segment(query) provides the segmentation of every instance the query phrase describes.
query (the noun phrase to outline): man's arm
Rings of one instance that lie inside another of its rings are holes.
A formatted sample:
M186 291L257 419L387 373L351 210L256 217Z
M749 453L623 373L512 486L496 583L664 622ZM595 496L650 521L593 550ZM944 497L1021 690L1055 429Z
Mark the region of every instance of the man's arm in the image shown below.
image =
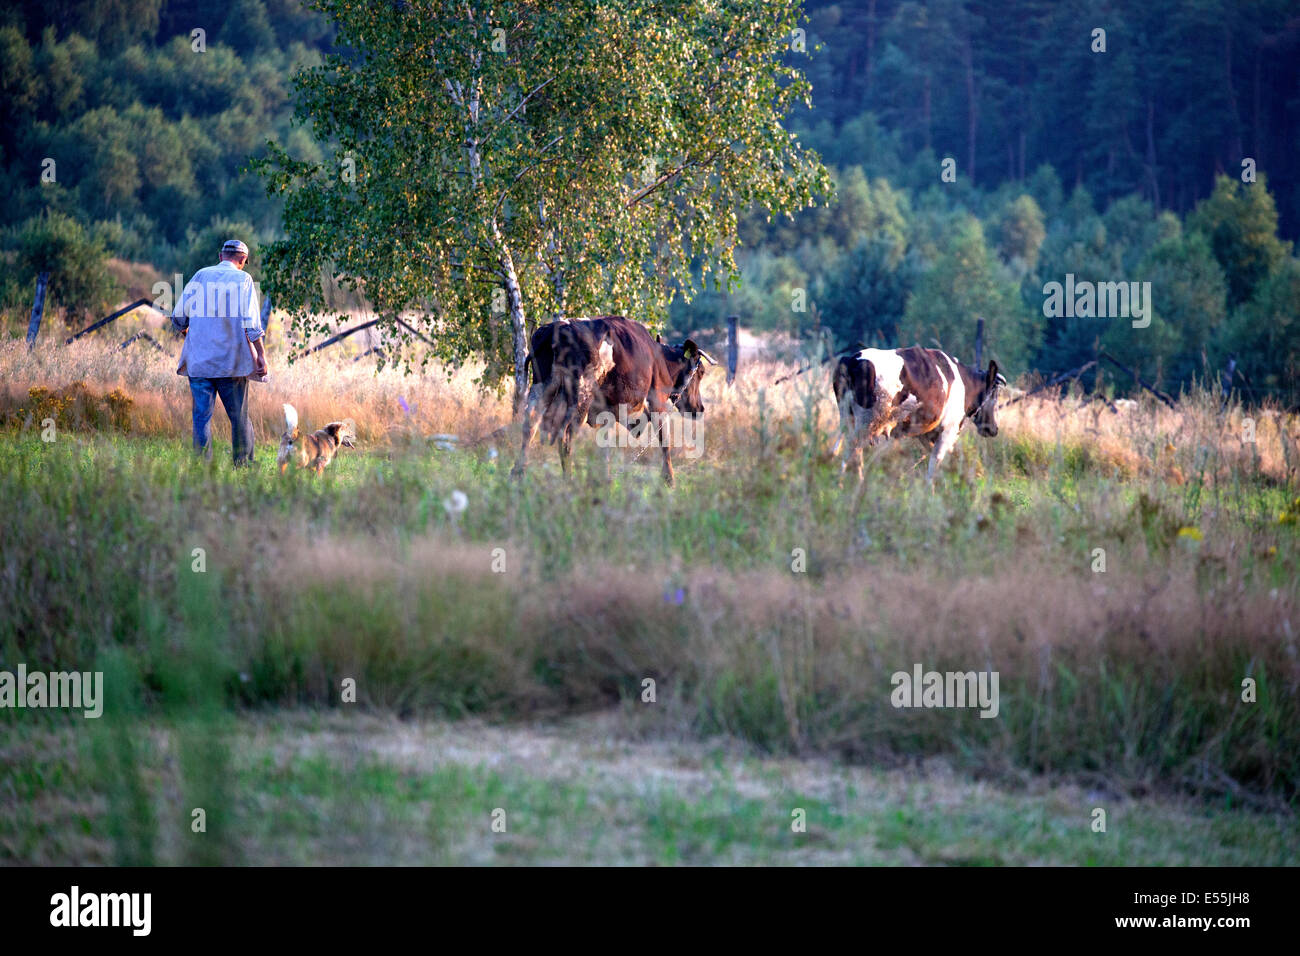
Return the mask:
M263 339L261 337L250 343L253 351L255 363L255 375L261 377L267 375L267 364L264 349Z
M250 289L247 300L244 304L244 313L241 318L244 331L252 348L255 365L255 375L259 377L265 376L267 372L267 366L263 340L265 331L261 325L259 303L256 288L250 277L249 282Z
M190 329L190 308L197 298L199 302L203 302L203 286L197 285L192 279L185 284L185 289L181 289L181 296L172 311L172 328L184 336Z
M186 312L186 304L188 300L189 284L187 284L174 308L171 318L171 323L174 329L183 336L187 334L189 322L189 318Z

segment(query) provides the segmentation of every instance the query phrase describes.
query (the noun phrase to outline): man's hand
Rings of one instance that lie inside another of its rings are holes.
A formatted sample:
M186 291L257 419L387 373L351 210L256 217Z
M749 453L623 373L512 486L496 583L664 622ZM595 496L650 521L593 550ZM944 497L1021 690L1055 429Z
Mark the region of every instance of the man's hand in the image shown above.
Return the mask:
M267 373L267 364L264 347L262 340L260 338L254 342L250 343L250 347L255 364L254 378L264 379Z

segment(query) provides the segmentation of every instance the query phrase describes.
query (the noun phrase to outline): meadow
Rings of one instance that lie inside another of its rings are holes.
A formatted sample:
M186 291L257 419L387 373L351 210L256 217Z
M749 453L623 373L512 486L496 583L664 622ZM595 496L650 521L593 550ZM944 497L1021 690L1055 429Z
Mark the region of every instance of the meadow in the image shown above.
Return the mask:
M676 455L677 486L661 484L658 451L619 450L609 475L589 429L578 442L576 475L563 479L553 447L534 448L523 480L509 477L519 441L505 396L479 390L473 368L404 375L339 347L290 365L273 349L271 383L251 385L258 466L234 470L222 413L216 414L212 462L189 451L190 396L171 356L138 344L123 352L93 336L69 346L0 341L0 495L9 505L0 533L0 664L104 672L109 700L99 721L48 711L0 710L0 862L421 862L1296 863L1300 846L1294 815L1299 777L1300 420L1276 409L1245 409L1207 390L1183 394L1176 410L1144 400L1118 411L1052 394L1006 405L995 440L965 435L929 490L919 444L892 444L873 458L863 483L843 476L832 451L837 420L824 370L773 386L791 365L751 362L729 387L718 369L706 376L703 455ZM890 674L924 669L1000 673L1000 713L892 707ZM277 473L272 459L285 400L312 426L351 416L360 440L321 476ZM208 832L191 834L190 810L205 807ZM487 829L495 807L511 818L507 834ZM808 832L791 832L792 809L807 810ZM1107 809L1108 832L1091 829L1095 808Z

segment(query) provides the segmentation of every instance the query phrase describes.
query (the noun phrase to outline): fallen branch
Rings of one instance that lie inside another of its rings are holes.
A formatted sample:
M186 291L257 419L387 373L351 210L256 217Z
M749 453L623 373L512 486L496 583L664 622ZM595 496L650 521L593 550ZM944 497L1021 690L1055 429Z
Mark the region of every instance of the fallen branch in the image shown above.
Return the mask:
M1130 368L1106 352L1098 352L1100 358L1106 359L1120 369L1130 374L1139 386L1150 392L1172 409L1176 408L1175 400L1171 397L1143 381L1135 369Z
M395 321L414 335L429 345L434 346L434 342L426 337L424 335L400 318L396 318Z
M65 340L65 345L70 344L75 340L114 321L123 315L141 306L151 304L149 299L142 298L97 321L74 335Z
M167 350L150 335L145 331L140 331L131 336L120 344L119 350L123 350L138 340L146 341L160 351L166 352Z
M1003 404L1004 407L1014 404L1039 392L1062 383L1068 380L1076 380L1089 369L1097 364L1095 359L1090 361L1075 369L1057 374L1047 381L1040 384Z
M808 365L794 372L777 379L773 382L773 386L781 384L810 370L826 364L833 359L862 350L866 347L860 343L855 343L854 345L829 355L817 363Z
M373 326L379 323L381 319L375 319L338 333L325 341L306 350L303 355L308 355L314 353L332 345L357 332Z

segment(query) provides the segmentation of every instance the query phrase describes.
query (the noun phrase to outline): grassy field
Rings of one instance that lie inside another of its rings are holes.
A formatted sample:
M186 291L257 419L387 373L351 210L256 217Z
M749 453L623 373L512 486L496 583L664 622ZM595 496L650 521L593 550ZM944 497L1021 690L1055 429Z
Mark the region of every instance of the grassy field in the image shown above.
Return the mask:
M181 772L176 756L184 731L144 724L131 730L142 785L134 802L101 796L108 766L81 728L44 729L0 746L16 808L0 818L0 852L6 860L53 863L396 864L450 864L1103 865L1234 865L1294 863L1300 853L1300 835L1287 816L1252 813L1170 795L1136 797L1028 776L1014 786L971 779L940 758L889 771L814 759L772 758L732 742L630 737L626 714L612 713L532 727L394 720L380 715L279 711L243 715L226 728L225 790ZM207 833L191 833L189 807L223 807L221 820L209 812ZM1108 808L1107 832L1092 832L1090 811ZM138 824L114 831L112 812ZM791 829L798 810L807 816L803 832Z
M1189 394L1176 411L1145 403L1118 413L1057 398L1008 405L996 440L965 435L930 492L916 445L892 445L874 459L863 484L844 479L830 451L836 423L824 372L772 387L784 368L752 365L731 389L710 375L702 456L676 456L677 487L660 483L657 452L619 451L609 479L589 433L580 442L576 477L563 480L553 448L535 449L522 482L508 477L518 444L505 401L474 388L474 369L405 376L327 353L286 368L272 355L272 383L252 387L259 467L235 471L220 412L210 465L188 451L189 394L169 357L87 343L28 351L15 339L0 343L0 495L12 505L0 531L0 664L104 671L109 699L100 721L1 709L0 860L11 862L399 862L1296 863L1300 747L1298 420ZM920 663L927 670L998 671L1001 701L995 720L967 710L893 708L889 675ZM280 402L293 401L308 426L349 415L362 439L320 478L274 472ZM206 839L188 841L187 807L208 811ZM790 832L792 808L808 809L808 833ZM1108 833L1091 831L1093 808L1108 811ZM511 820L504 835L489 830L495 807ZM355 680L356 703L340 699L344 680Z

